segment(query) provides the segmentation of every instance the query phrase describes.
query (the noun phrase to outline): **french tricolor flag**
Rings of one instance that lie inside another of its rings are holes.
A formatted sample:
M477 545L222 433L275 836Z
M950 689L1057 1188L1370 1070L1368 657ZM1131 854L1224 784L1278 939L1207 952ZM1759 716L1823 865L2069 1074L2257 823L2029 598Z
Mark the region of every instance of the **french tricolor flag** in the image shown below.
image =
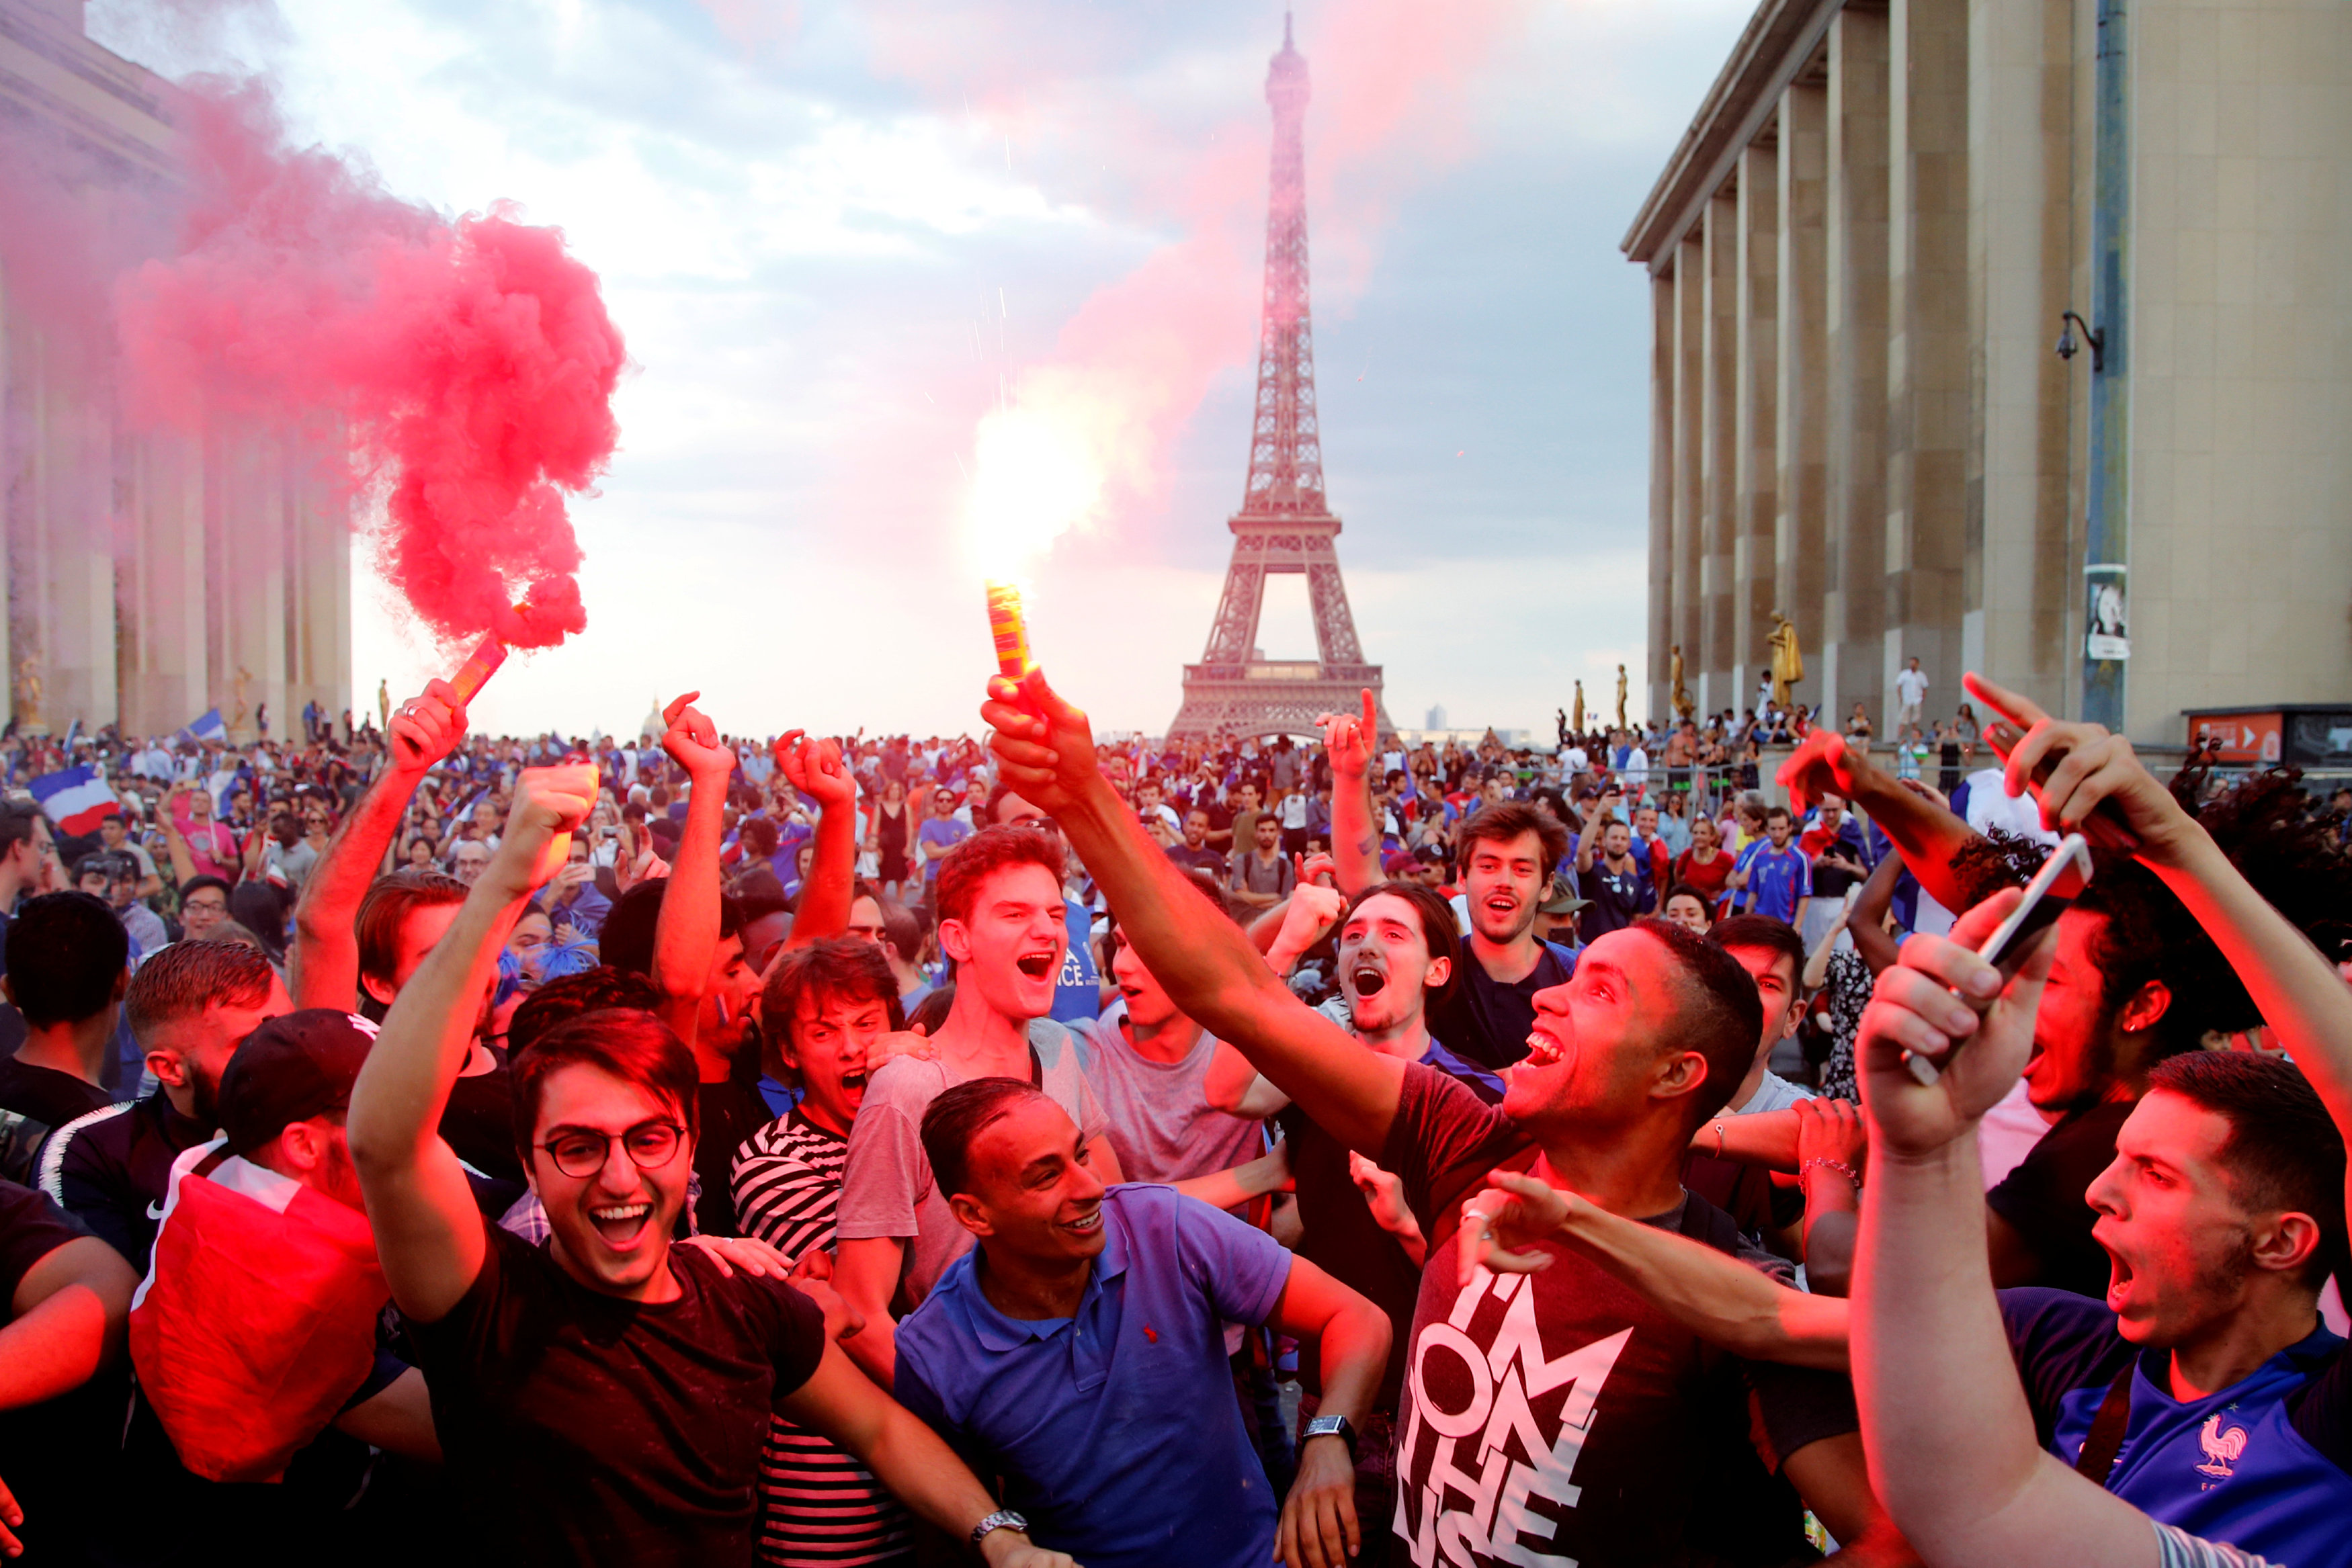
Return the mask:
M85 836L96 832L102 819L121 810L119 799L90 766L79 766L33 779L27 788L58 831L69 836Z

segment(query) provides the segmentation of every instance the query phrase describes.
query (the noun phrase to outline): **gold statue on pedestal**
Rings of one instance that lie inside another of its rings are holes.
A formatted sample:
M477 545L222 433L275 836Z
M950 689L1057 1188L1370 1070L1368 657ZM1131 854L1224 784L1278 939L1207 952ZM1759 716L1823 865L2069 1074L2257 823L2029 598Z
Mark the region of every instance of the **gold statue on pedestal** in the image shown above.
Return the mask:
M1774 627L1768 638L1769 652L1771 686L1774 702L1784 709L1790 706L1791 688L1804 677L1804 668L1795 624L1776 610L1772 614Z
M1671 685L1670 705L1678 722L1695 717L1696 705L1685 687L1684 657L1681 644L1672 646L1670 674Z
M1615 695L1615 724L1618 730L1628 729L1627 710L1628 678L1625 665L1621 663L1617 666Z
M388 736L389 730L389 716L391 709L388 689L388 680L380 677L378 695L380 719L379 731Z
M1585 719L1585 702L1580 679L1574 682L1574 692L1570 719L1570 729L1571 734L1580 736L1584 732Z
M49 732L43 709L44 685L40 674L40 656L36 653L26 656L17 666L15 713L18 733L32 737L46 737Z

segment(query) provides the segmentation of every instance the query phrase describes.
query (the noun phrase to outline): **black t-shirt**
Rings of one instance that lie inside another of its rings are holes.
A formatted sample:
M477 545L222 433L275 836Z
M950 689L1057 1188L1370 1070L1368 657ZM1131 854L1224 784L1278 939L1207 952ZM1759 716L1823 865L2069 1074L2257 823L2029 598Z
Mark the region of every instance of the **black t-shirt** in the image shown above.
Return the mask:
M2111 1260L2091 1236L2096 1216L2084 1199L2087 1186L2115 1160L2116 1134L2134 1105L2129 1102L2108 1102L2068 1113L2038 1142L2024 1161L1987 1194L1987 1204L2019 1234L2041 1264L2033 1283L2103 1299L2111 1277Z
M1203 871L1214 876L1222 885L1228 873L1227 861L1223 853L1205 845L1198 850L1181 842L1168 847L1166 853L1172 862L1189 871Z
M1436 1542L1460 1542L1479 1568L1550 1557L1608 1564L1779 1563L1804 1559L1799 1505L1778 1469L1788 1454L1859 1428L1846 1379L1790 1368L1745 1364L1715 1352L1584 1256L1559 1243L1542 1243L1552 1266L1531 1276L1475 1274L1468 1288L1456 1285L1459 1210L1496 1167L1527 1169L1535 1151L1515 1124L1443 1073L1409 1064L1382 1164L1398 1176L1432 1245L1409 1339L1397 1458L1398 1531L1416 1561L1433 1560ZM1648 1219L1787 1277L1787 1267L1742 1247L1727 1217L1687 1193L1677 1210Z
M1579 932L1586 942L1633 925L1645 912L1643 897L1643 881L1638 859L1622 872L1613 871L1597 855L1591 866L1579 873L1579 894L1589 901L1588 907L1579 914Z
M85 1114L113 1103L104 1090L67 1072L32 1064L13 1057L0 1062L0 1111L14 1112L53 1131Z
M51 1251L84 1235L55 1204L37 1190L0 1180L0 1321L14 1315L9 1306L26 1274Z
M1541 944L1536 967L1524 978L1513 984L1497 983L1487 975L1465 936L1459 939L1455 969L1457 983L1446 1003L1432 1012L1427 1021L1431 1036L1464 1060L1495 1070L1512 1065L1525 1057L1535 1015L1533 998L1538 991L1565 982L1573 972L1573 958L1553 944Z
M698 1125L694 1166L701 1185L694 1213L700 1234L733 1238L741 1234L732 1198L732 1164L735 1154L747 1139L775 1118L754 1083L730 1080L700 1084L698 1091Z
M512 1120L512 1082L505 1056L492 1049L499 1064L488 1072L456 1079L439 1125L440 1134L463 1161L482 1174L502 1181L520 1183L526 1179L516 1146Z
M1342 1283L1364 1295L1389 1315L1392 1330L1391 1352L1375 1405L1380 1411L1397 1410L1404 1360L1421 1274L1396 1238L1379 1226L1350 1175L1349 1149L1294 1104L1286 1108L1277 1118L1287 1145L1301 1229L1297 1253L1327 1270ZM1301 1357L1300 1373L1310 1393L1320 1388L1314 1357Z
M749 1564L753 1561L761 1443L777 1403L804 1384L823 1357L826 1341L820 1309L787 1284L739 1272L728 1279L693 1246L673 1246L668 1261L683 1294L674 1302L648 1306L599 1294L570 1279L548 1252L491 1226L481 1274L440 1322L414 1325L441 1444L467 1515L471 1544L485 1563Z

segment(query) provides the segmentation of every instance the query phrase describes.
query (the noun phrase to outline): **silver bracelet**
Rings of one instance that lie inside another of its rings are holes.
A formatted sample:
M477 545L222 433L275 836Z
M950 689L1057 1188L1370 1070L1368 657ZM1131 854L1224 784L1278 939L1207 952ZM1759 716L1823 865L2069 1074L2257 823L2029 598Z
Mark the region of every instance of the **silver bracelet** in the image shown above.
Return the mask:
M1810 1189L1807 1176L1812 1167L1825 1166L1842 1174L1857 1191L1862 1187L1862 1178L1852 1166L1836 1158L1823 1155L1815 1155L1802 1162L1799 1174L1801 1189L1810 1197Z

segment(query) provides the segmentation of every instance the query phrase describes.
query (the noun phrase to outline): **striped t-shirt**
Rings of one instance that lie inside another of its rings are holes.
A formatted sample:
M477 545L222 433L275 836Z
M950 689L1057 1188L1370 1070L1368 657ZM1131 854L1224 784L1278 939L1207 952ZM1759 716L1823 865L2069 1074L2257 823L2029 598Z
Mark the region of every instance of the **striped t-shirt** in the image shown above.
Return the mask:
M856 1459L823 1435L774 1416L761 1448L761 1561L788 1568L851 1568L912 1562L911 1519L903 1507ZM731 1187L741 1234L765 1241L793 1262L809 1250L832 1249L846 1139L808 1120L798 1107L753 1134L735 1153Z

